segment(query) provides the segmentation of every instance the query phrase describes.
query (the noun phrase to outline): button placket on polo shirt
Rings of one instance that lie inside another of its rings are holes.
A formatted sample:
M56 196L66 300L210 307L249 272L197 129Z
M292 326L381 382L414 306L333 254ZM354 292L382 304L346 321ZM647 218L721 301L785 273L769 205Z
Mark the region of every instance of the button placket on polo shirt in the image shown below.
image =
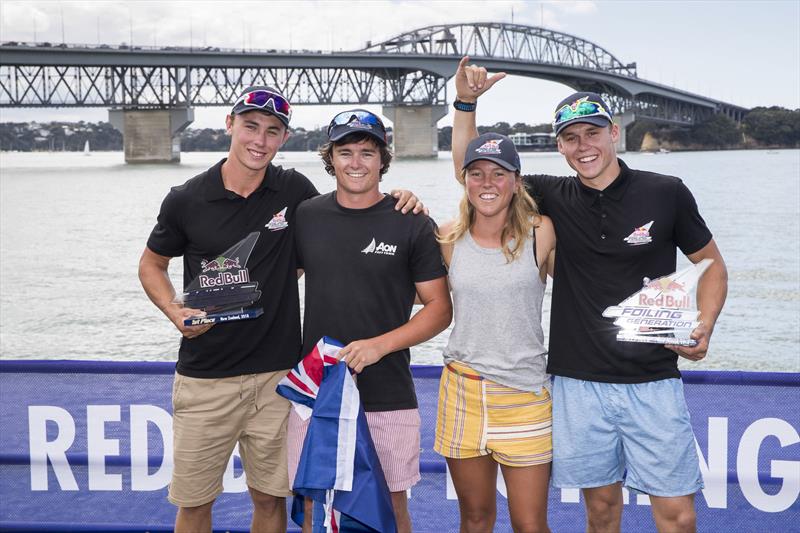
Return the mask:
M600 236L599 234L601 240L606 240L608 232L607 223L607 216L604 198L605 198L605 194L601 192L596 195L595 204L599 207L600 215Z

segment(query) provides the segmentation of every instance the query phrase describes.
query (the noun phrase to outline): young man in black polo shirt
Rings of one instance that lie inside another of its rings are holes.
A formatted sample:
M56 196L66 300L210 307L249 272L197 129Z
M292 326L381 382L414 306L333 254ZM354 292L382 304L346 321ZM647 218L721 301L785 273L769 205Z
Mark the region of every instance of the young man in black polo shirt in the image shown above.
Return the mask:
M340 358L358 373L357 383L372 438L391 493L399 533L410 532L411 525L405 492L419 480L420 420L411 372L409 347L424 342L446 328L453 313L446 281L446 272L435 237L433 222L426 216L402 217L392 208L393 201L378 190L381 176L388 171L391 155L386 142L386 132L381 119L363 109L342 112L333 119L328 131L330 141L320 149L327 172L336 178L336 191L305 201L297 210L297 241L299 265L305 270L305 304L303 353L308 353L322 336L330 336L346 344L340 352ZM307 425L292 412L289 423L289 460L293 478ZM423 308L411 318L415 295L419 295ZM310 531L311 523L308 511L304 531Z
M727 293L727 271L720 253L699 212L693 196L680 179L631 169L616 156L615 145L620 133L605 102L595 93L575 93L558 104L554 124L559 150L578 176L571 178L538 175L525 177L543 212L552 218L558 238L552 306L548 371L555 376L553 396L554 486L583 489L589 531L619 531L622 511L622 485L650 495L655 525L663 532L695 531L694 495L703 485L677 364L677 356L697 361L706 356L709 340ZM617 342L616 327L601 315L605 308L617 304L641 288L643 277L655 278L675 272L677 247L695 264L704 259L715 260L698 283L697 300L702 324L692 332L696 347ZM464 57L456 74L457 103L453 131L453 158L462 158L468 142L477 135L474 112L476 100L505 74L488 77L485 69L468 65Z
M183 335L173 390L174 470L168 499L179 507L174 530L190 532L211 531L211 507L222 490L222 477L236 443L239 447L254 508L251 530L273 532L286 529L285 498L289 493L284 432L290 403L275 393L276 384L299 359L301 344L294 231L295 210L300 202L319 193L309 180L298 172L270 164L287 137L291 106L277 90L259 85L245 89L225 120L231 143L228 157L184 184L173 188L162 203L157 223L140 260L139 277L148 296ZM198 276L217 277L234 265L265 295L253 305L263 309L263 314L255 319L208 325L185 326L183 320L203 313L180 304L167 273L170 259L183 255L185 288ZM244 265L235 257L219 259L220 255L254 231L259 236Z

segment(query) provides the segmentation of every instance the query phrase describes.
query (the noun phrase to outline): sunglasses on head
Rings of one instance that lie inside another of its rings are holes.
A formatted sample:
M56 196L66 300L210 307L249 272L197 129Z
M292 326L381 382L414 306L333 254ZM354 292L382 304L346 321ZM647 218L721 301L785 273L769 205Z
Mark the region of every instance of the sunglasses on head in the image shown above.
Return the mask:
M259 89L247 93L241 96L234 105L234 107L240 103L260 109L267 109L284 117L288 122L291 118L292 111L291 106L287 100L280 94L264 89Z
M593 116L602 116L611 121L612 117L601 103L584 100L577 103L568 104L556 111L553 126L555 127L562 123L578 118Z
M370 112L362 110L352 110L337 114L331 121L327 131L329 136L333 126L346 125L355 122L361 125L368 126L377 126L383 131L385 137L385 126L379 117Z

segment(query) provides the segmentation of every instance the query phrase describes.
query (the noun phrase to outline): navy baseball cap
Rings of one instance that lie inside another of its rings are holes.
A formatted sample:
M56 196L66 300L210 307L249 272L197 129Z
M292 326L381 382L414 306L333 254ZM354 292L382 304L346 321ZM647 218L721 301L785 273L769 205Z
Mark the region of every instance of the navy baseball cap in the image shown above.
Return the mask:
M342 112L336 115L331 121L328 127L327 133L330 141L335 142L352 133L356 133L360 132L368 134L381 144L386 146L388 143L386 129L381 119L376 115L368 111L361 109L355 109Z
M553 126L556 135L560 134L563 129L575 123L587 123L602 127L608 126L612 121L613 114L608 105L599 94L591 92L577 92L561 101L556 108L554 117Z
M290 104L286 98L277 90L268 86L250 86L244 90L234 104L230 114L239 114L251 111L261 111L275 116L288 128L292 113L292 109Z
M510 171L521 171L520 158L515 146L509 137L501 134L489 132L479 136L470 142L467 148L462 169L466 169L472 163L479 160L487 160L493 162Z

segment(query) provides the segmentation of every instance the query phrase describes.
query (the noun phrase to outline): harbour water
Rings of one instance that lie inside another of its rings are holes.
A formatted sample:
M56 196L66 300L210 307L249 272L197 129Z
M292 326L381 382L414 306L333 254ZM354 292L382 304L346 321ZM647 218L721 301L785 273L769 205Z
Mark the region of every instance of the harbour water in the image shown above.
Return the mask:
M179 338L177 331L145 297L136 275L138 260L162 200L170 187L183 182L225 156L218 153L183 153L181 165L125 166L122 153L1 153L0 158L0 358L9 359L175 360ZM708 357L700 363L681 362L683 369L719 369L800 372L800 150L771 151L686 152L654 155L629 152L622 157L630 166L682 177L692 190L726 260L730 277L729 297L713 337ZM449 153L441 153L437 160L396 161L382 183L384 189L411 188L429 207L432 215L439 223L454 215L461 192L453 176ZM320 191L327 192L335 186L314 153L283 153L275 163L297 168L311 179ZM522 155L524 171L564 175L572 173L558 153L527 153ZM411 351L414 364L438 364L449 330ZM174 261L169 274L180 288L181 261ZM545 322L549 321L549 302L545 302Z

